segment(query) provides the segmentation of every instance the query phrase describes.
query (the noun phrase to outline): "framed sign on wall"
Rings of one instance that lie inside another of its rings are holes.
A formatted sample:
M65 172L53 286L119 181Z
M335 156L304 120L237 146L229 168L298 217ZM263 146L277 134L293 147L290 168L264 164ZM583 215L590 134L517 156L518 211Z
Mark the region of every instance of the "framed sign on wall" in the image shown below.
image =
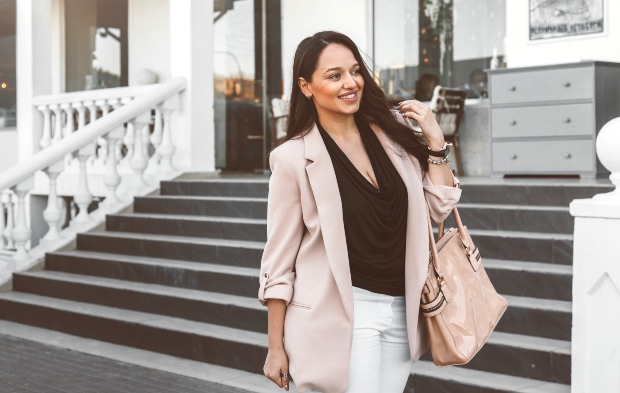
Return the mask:
M529 10L530 34L529 38L531 41L545 39L580 35L598 33L604 33L604 4L605 0L529 0L530 7Z

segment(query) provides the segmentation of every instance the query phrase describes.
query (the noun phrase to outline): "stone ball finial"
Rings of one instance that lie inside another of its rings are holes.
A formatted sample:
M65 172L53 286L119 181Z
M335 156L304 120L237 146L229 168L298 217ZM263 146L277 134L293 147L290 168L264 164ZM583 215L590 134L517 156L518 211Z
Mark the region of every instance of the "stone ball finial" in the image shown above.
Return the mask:
M596 147L597 155L603 166L611 172L609 177L615 188L612 192L595 195L594 198L599 199L611 200L620 203L620 117L611 120L604 125L598 134L596 141Z
M153 84L157 82L157 76L152 70L148 69L145 68L138 71L137 76L137 81L138 85L142 85Z

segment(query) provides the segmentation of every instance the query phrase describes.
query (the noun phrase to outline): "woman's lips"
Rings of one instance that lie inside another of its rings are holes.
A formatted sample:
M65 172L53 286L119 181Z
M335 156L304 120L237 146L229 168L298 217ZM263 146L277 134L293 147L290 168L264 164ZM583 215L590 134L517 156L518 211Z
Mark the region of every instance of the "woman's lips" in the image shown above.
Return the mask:
M354 102L356 101L358 97L358 93L356 92L357 93L352 93L347 95L339 96L338 98L344 101L349 102Z

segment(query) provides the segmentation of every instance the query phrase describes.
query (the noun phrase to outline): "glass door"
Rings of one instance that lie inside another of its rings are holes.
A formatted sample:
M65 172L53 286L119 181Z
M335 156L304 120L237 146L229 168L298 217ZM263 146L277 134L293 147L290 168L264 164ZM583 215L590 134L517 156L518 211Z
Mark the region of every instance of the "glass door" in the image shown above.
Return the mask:
M261 172L267 168L265 157L271 145L270 101L274 97L281 97L282 93L280 13L280 0L249 0L215 0L214 5L214 70L216 167L225 172Z

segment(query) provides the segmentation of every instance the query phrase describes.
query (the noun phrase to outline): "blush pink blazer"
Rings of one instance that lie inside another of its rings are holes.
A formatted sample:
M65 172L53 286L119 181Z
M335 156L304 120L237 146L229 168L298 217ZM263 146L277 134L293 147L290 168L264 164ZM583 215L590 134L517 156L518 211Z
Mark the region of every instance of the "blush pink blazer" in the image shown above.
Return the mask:
M315 123L313 127L303 138L289 140L272 151L269 162L272 173L269 184L267 226L268 236L261 263L258 299L264 306L267 299L273 298L285 300L287 307L284 324L284 347L289 359L289 371L300 393L312 388L327 393L344 392L347 388L353 324L353 295L340 195L332 161ZM408 338L412 358L415 362L428 348L424 322L419 315L419 302L429 261L429 240L426 213L425 198L429 205L432 221L439 222L445 219L460 198L461 189L456 187L459 180L453 176L454 186L434 185L426 174L423 179L418 160L395 143L377 125L371 125L408 189L408 205L405 270ZM410 123L398 112L393 109L393 114L402 123L410 127Z

